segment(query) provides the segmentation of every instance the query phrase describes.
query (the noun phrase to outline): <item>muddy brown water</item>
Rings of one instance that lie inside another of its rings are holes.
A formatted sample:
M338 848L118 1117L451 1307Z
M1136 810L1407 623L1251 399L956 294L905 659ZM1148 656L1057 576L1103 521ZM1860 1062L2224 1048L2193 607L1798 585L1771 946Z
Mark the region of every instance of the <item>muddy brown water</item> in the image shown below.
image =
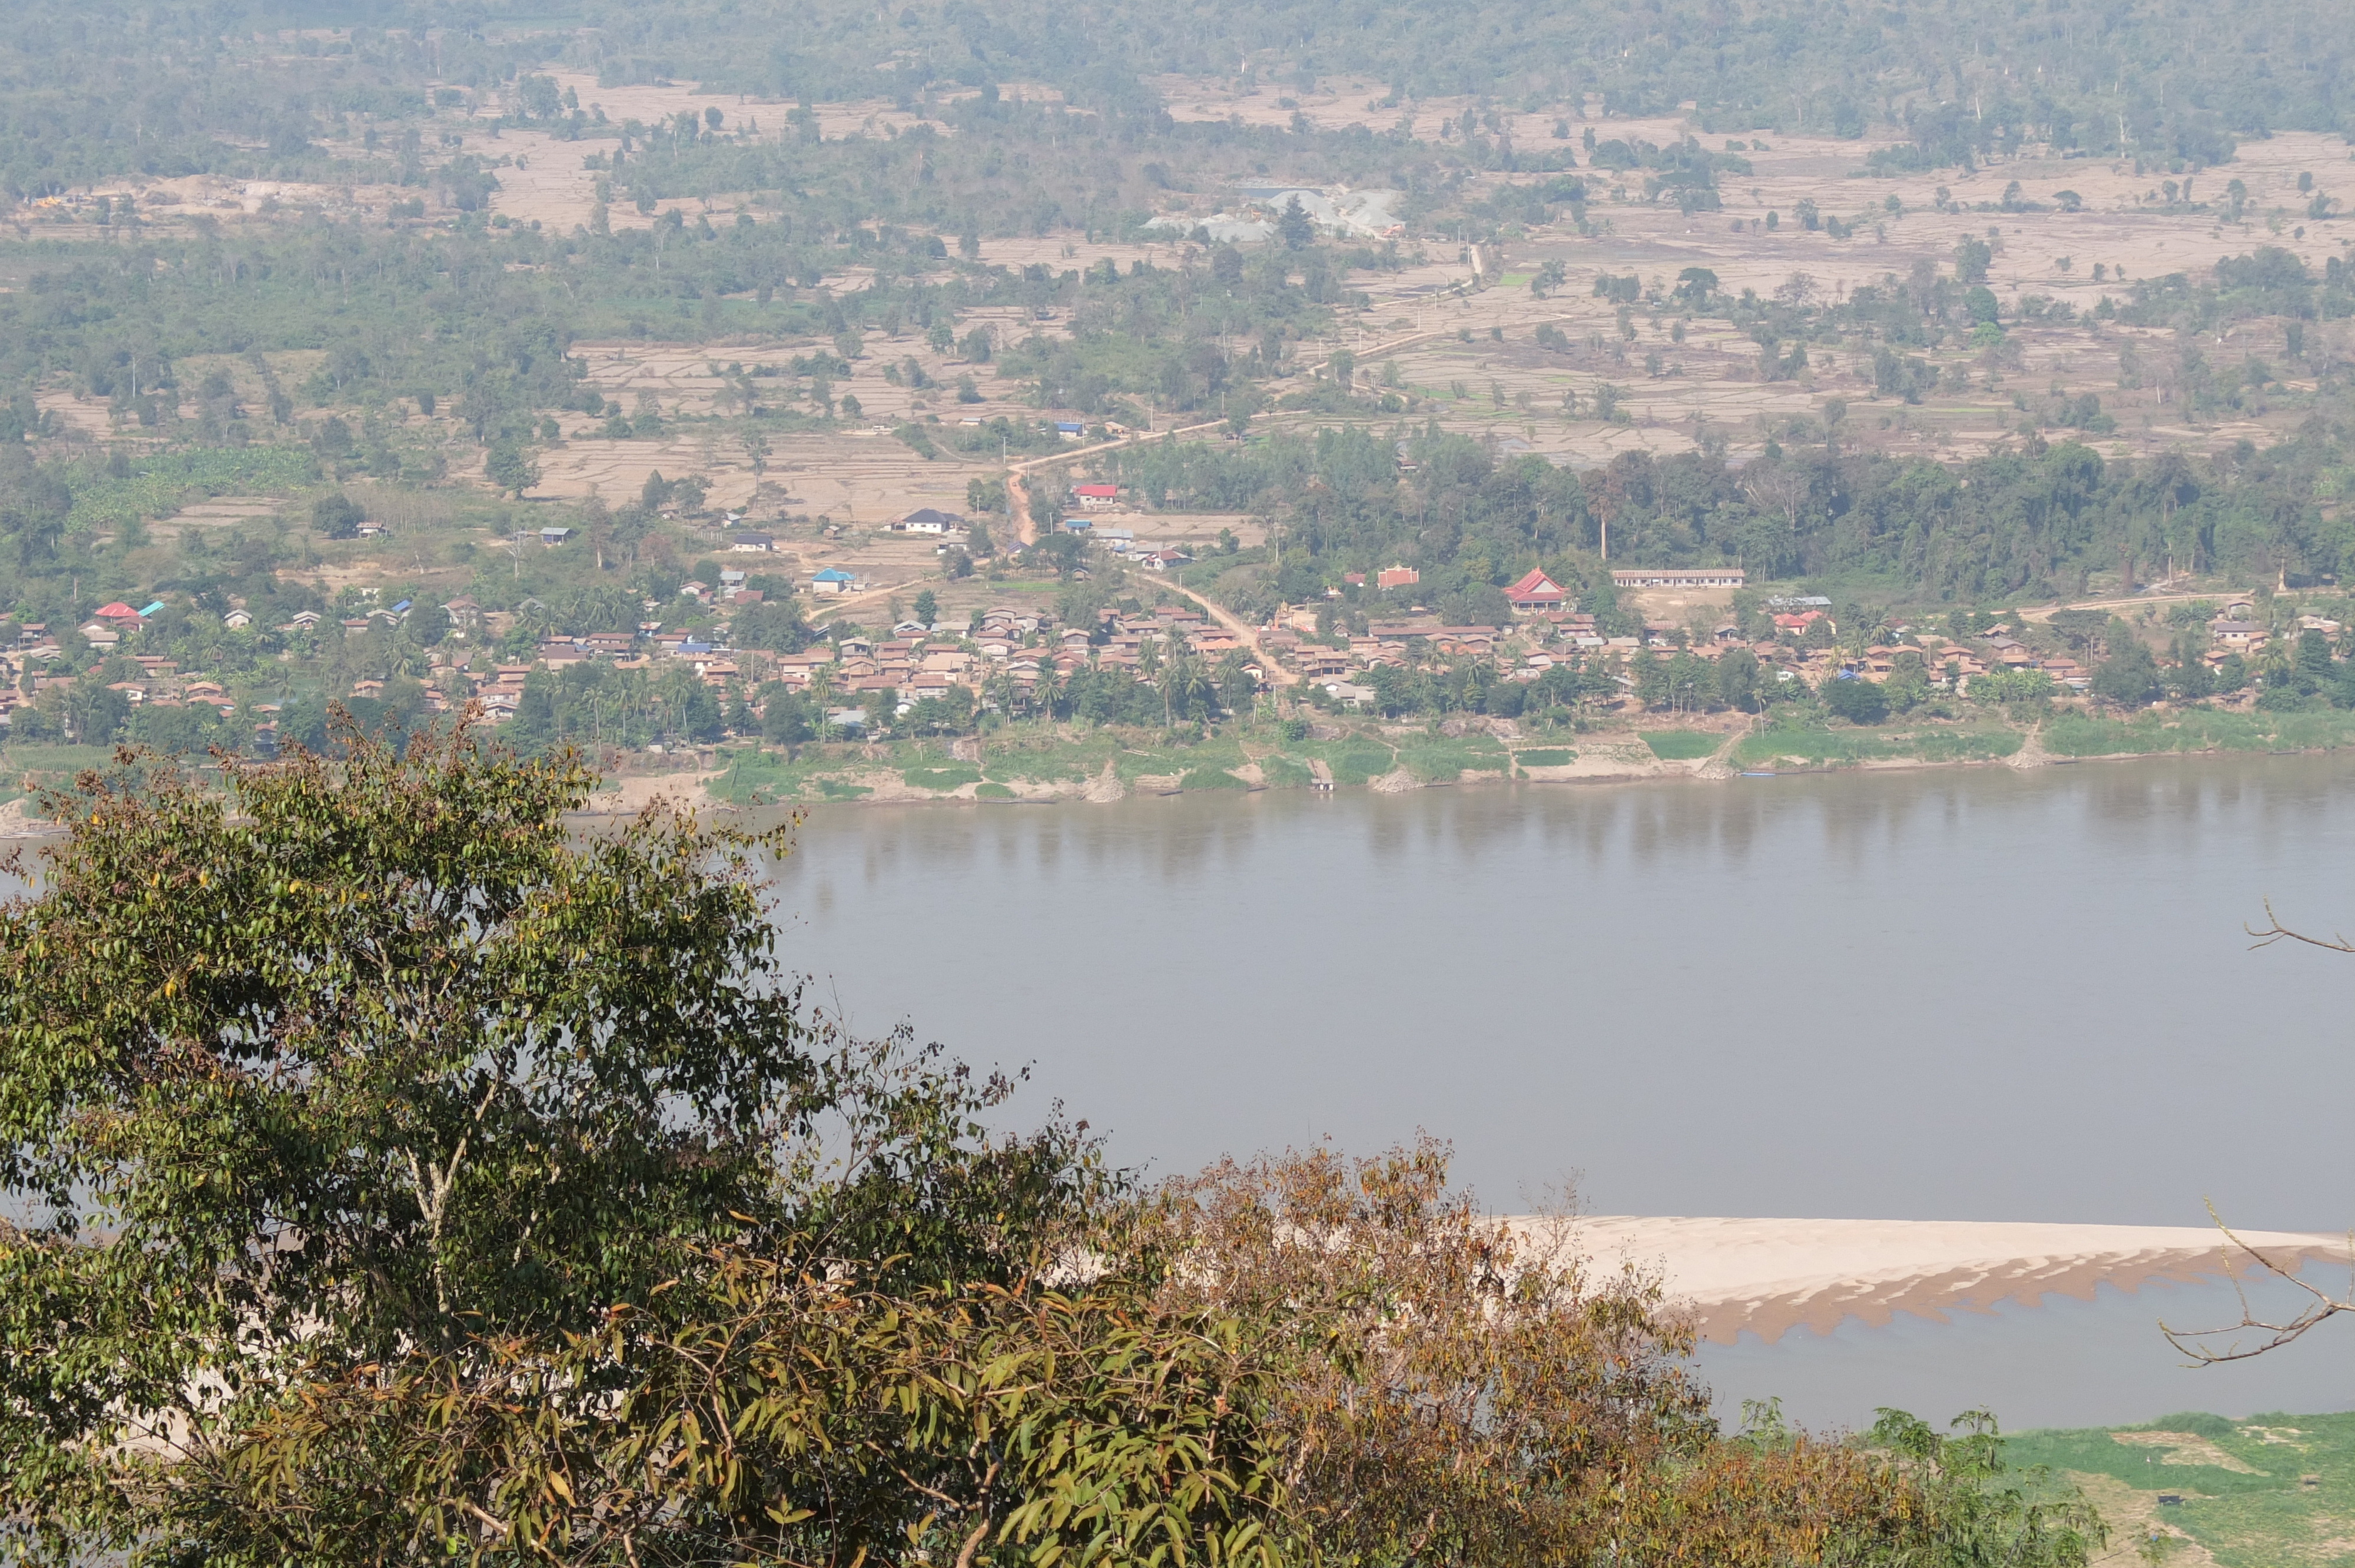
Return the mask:
M2250 1227L2337 1230L2355 1223L2355 1187L2341 1161L2355 957L2249 943L2269 897L2286 922L2355 930L2355 757L2194 758L1600 787L1517 786L1135 799L1101 807L821 807L775 877L787 951L856 1028L877 1033L902 1021L975 1064L1033 1069L1021 1115L1057 1100L1108 1133L1115 1158L1156 1171L1318 1139L1365 1150L1426 1130L1455 1141L1458 1171L1494 1209L1523 1209L1568 1179L1595 1213L2203 1224L2203 1199ZM2230 1307L2190 1286L1943 1324L1912 1322L1716 1350L1704 1358L1723 1393L1782 1393L1811 1420L1869 1420L1872 1404L1995 1402L2015 1423L2140 1419L2184 1407L2331 1409L2355 1403L2339 1348L2225 1373L2176 1372L2150 1321Z

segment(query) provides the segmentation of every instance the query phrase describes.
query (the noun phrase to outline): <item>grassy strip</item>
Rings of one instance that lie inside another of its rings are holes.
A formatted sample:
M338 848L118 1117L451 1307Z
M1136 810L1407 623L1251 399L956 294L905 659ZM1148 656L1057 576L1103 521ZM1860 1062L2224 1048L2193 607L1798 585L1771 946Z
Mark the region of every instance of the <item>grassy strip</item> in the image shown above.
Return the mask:
M1875 760L1951 762L1994 759L2017 752L2024 737L2017 731L1990 729L1941 729L1918 732L1866 728L1794 727L1774 729L1746 737L1734 748L1733 759L1743 768L1764 768L1795 758L1815 767L1853 766Z
M2338 747L2355 743L2355 711L2232 713L2192 708L2179 713L2144 715L2130 720L2095 718L2073 715L2053 719L2045 728L2042 743L2047 751L2058 756L2095 757L2147 753L2298 750Z
M1701 732L1678 730L1663 732L1641 732L1641 737L1657 758L1664 761L1694 760L1711 756L1723 742L1722 737Z

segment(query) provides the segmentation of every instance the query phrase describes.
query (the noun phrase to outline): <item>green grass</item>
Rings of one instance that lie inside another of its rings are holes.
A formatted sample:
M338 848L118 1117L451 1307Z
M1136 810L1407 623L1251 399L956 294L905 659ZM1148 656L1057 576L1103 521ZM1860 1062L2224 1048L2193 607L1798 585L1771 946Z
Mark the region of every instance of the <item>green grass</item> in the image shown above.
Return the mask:
M1397 752L1386 745L1362 737L1349 736L1336 744L1323 756L1337 785L1362 785L1394 769L1398 763Z
M903 768L901 778L909 787L949 793L965 785L979 783L983 778L982 770L970 765L956 764L945 766L918 766Z
M1794 757L1813 767L1853 766L1868 760L1908 760L1943 762L1993 759L2017 751L2023 738L2017 731L1992 729L1939 728L1916 731L1899 726L1835 728L1806 726L1774 728L1744 738L1735 748L1732 758L1743 768L1769 767Z
M2164 715L2147 714L2130 719L2099 718L2072 715L2054 719L2045 726L2042 742L2048 751L2060 756L2094 757L2169 752L2298 750L2341 747L2355 743L2355 713L2335 711L2229 713L2201 708Z
M820 777L812 781L822 798L830 800L849 800L871 794L871 787L851 783L830 777Z
M1260 763L1263 777L1269 788L1278 789L1306 788L1314 779L1313 770L1305 764L1290 757L1278 755L1263 758Z
M1186 791L1207 790L1243 790L1249 789L1245 782L1232 774L1222 769L1202 768L1187 771L1180 779L1180 789Z
M1514 760L1522 767L1530 768L1566 766L1574 761L1578 754L1573 750L1563 748L1546 748L1532 750L1524 750L1514 754Z
M737 806L764 805L793 800L803 793L806 784L808 767L789 762L783 755L749 746L726 753L727 766L719 777L707 783L707 792L714 798Z
M0 747L0 769L16 775L27 773L67 775L107 765L113 754L111 747L27 743Z
M1408 743L1399 751L1399 764L1425 784L1455 782L1465 770L1502 770L1509 765L1508 752L1491 737L1482 736L1451 739L1427 739Z
M2006 1460L2083 1477L2105 1478L2153 1499L2159 1491L2176 1492L2184 1499L2158 1516L2185 1532L2228 1568L2273 1568L2275 1564L2345 1561L2345 1548L2323 1552L2320 1543L2347 1537L2346 1519L2355 1511L2355 1414L2300 1415L2268 1414L2236 1422L2204 1414L2181 1414L2138 1427L2027 1432L2010 1437ZM2115 1441L2115 1432L2189 1433L2256 1474L2200 1461L2205 1453ZM2301 1484L2307 1475L2318 1478L2311 1490Z
M1699 759L1712 755L1722 743L1722 737L1705 733L1680 730L1662 732L1638 732L1657 758L1668 761Z
M975 798L979 800L1007 800L1017 799L1016 791L1002 784L985 781L975 789Z

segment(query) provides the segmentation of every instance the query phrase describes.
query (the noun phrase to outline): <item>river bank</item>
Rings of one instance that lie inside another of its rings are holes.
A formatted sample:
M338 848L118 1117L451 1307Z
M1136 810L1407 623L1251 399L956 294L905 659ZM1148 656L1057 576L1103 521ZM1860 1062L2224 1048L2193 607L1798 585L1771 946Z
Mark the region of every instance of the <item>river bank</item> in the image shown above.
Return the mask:
M2355 713L2336 710L2273 713L2191 708L2108 718L2066 712L2022 723L1990 720L1876 726L1703 724L1523 736L1515 726L1459 720L1444 726L1326 726L1305 737L1242 727L1186 744L1103 730L1045 729L973 739L809 747L794 755L756 747L720 748L696 779L709 799L741 806L829 803L1107 803L1134 795L1366 789L1380 793L1495 783L1593 783L2000 765L2022 769L2085 760L2204 754L2317 753L2355 747Z

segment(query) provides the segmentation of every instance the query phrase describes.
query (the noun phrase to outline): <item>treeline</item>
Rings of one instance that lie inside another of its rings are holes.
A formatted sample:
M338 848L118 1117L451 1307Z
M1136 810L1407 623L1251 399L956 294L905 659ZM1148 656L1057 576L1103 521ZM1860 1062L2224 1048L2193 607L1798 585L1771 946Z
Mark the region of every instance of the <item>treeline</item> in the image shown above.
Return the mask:
M1602 578L1606 527L1609 565L1742 565L1754 579L1859 578L1904 597L1966 602L2082 594L2095 571L2156 576L2167 566L2271 581L2355 573L2355 522L2327 503L2355 481L2346 438L2329 433L2203 460L2171 454L2142 463L2108 460L2076 441L2035 442L1953 466L1818 446L1782 449L1737 469L1718 455L1623 453L1604 469L1577 473L1532 456L1502 461L1469 437L1402 426L1385 437L1362 427L1275 438L1247 447L1158 443L1114 453L1107 466L1155 506L1259 513L1273 520L1283 563L1241 563L1220 580L1231 603L1257 611L1320 599L1347 574L1407 564L1423 574L1412 596L1471 622L1500 620L1503 587L1538 565L1569 586Z
M536 59L540 46L524 36L491 42L478 16L463 16L458 7L170 3L158 5L22 0L0 40L0 195L29 200L100 181L208 174L229 178L342 183L423 183L397 131L364 138L359 156L332 154L318 140L368 122L392 127L421 122L443 107L471 106L475 90L488 90ZM317 29L339 23L357 28L345 38L277 37L278 28ZM428 85L453 83L444 105Z
M1020 142L1054 155L997 168L1008 196L992 204L986 182L954 182L1000 228L1108 218L1154 188L1141 164L1231 178L1274 153L1293 177L1366 183L1387 162L1413 186L1431 170L1563 169L1580 162L1559 126L1507 130L1497 111L1560 111L1597 94L1611 113L1672 114L1690 101L1706 132L1900 133L1906 144L1878 168L1943 167L2035 144L2192 171L2231 159L2235 139L2278 128L2347 129L2344 45L2288 0L2260 0L2228 16L2179 17L2154 0L2115 7L2063 0L2027 16L1986 0L1957 6L1822 7L1782 0L1734 15L1688 0L1658 7L1520 10L1467 0L1430 6L1376 0L1340 21L1302 0L1244 8L1226 0L900 8L822 5L791 19L720 0L680 0L654 13L613 0L578 0L554 8L516 0L354 0L321 9L253 0L85 6L27 0L0 47L0 188L27 198L128 174L423 184L432 146L413 139L439 112L488 111L573 128L593 120L532 81L544 62L591 73L604 85L686 79L789 105L879 99L914 109L937 92L984 94L957 105L958 131L981 151ZM1172 124L1151 79L1169 73L1259 82L1272 97L1350 76L1371 84L1359 134ZM1470 94L1478 103L1444 146L1415 149L1385 134L1410 99ZM1032 108L999 136L984 124L1000 84L1049 84L1079 113ZM323 143L347 131L360 147L332 154Z
M1135 114L1156 107L1145 78L1162 73L1258 79L1273 93L1344 74L1379 84L1369 114L1414 97L1466 94L1506 106L1544 109L1597 93L1613 112L1670 113L1691 100L1710 132L1905 130L1925 158L1945 164L2037 141L2062 149L2210 164L2231 155L2231 137L2275 127L2333 130L2345 123L2344 47L2306 10L2275 0L2215 16L2183 17L2154 0L2116 7L2064 0L2028 15L1983 0L1962 5L1812 6L1779 2L1732 14L1689 0L1656 7L1518 9L1462 0L1438 5L1366 4L1342 18L1299 0L1263 6L1209 0L1164 6L1114 0L1077 8L1040 4L820 13L817 25L787 39L719 0L667 7L659 21L614 4L592 5L600 29L571 43L573 59L621 80L696 76L738 90L809 98L892 97L925 81L1047 80L1086 107Z

